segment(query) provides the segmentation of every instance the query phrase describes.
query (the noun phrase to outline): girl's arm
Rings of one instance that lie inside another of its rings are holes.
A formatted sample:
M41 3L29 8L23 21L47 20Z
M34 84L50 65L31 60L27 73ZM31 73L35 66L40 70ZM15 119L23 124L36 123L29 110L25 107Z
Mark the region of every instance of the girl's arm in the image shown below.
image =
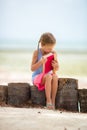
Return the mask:
M40 67L46 60L43 56L39 61L37 61L38 57L38 51L36 51L38 50L34 51L32 60L31 67L31 71L34 71Z

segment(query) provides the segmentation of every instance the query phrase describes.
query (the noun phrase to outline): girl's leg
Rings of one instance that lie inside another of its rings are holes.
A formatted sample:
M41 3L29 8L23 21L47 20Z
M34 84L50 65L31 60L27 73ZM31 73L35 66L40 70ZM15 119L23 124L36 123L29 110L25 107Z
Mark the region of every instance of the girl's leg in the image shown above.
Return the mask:
M58 78L56 74L55 73L52 77L52 92L51 90L52 96L52 103L55 107L55 100L57 91L58 85Z
M45 77L45 87L46 99L47 104L51 104L52 103L51 96L51 88L52 76L49 74L48 73Z
M52 86L51 88L52 83L51 85L52 81L52 75L48 74L47 74L43 77L42 81L42 85L45 85L45 88L46 100L47 103L50 104L52 103L51 96L51 92Z

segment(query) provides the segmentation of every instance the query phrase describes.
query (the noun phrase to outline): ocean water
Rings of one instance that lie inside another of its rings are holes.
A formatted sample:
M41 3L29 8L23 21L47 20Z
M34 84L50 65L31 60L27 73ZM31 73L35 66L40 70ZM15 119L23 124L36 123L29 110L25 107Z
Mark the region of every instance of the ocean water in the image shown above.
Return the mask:
M0 50L5 49L30 49L31 50L37 48L38 42L39 41L31 40L0 40ZM59 50L74 50L83 51L87 51L87 42L81 41L80 42L74 41L57 41L55 48Z

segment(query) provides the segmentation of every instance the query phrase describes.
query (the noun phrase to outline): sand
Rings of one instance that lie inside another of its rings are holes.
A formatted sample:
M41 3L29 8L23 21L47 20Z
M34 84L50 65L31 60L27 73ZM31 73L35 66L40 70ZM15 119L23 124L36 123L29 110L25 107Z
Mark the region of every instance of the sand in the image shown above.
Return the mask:
M0 107L0 130L87 130L87 114L81 113L64 112L58 111L57 109L56 111L44 109L34 108L18 108L4 107Z

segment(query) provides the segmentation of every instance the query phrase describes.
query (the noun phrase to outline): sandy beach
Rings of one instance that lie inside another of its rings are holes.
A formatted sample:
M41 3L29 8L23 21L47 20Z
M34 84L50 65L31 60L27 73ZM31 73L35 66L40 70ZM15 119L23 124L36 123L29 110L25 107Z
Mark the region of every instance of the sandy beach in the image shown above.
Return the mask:
M0 130L87 130L87 114L81 113L64 112L58 111L60 110L52 111L54 110L49 110L37 108L20 108L0 107Z

